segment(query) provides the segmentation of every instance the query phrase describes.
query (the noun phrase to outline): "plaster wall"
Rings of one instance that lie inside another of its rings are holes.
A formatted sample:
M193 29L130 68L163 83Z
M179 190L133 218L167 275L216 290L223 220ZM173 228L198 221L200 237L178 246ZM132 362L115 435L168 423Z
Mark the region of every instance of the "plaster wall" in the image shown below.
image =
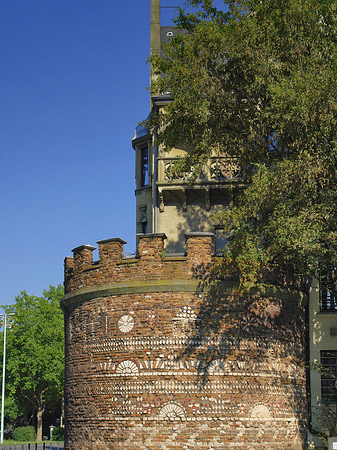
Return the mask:
M320 312L319 289L319 284L318 280L314 280L310 290L309 313L310 356L310 363L312 367L320 363L320 351L337 350L337 336L331 335L330 329L337 329L337 314L335 311L329 312ZM311 409L312 420L314 427L319 429L324 412L326 408L335 409L335 405L326 403L321 401L321 377L319 369L313 368L310 372Z

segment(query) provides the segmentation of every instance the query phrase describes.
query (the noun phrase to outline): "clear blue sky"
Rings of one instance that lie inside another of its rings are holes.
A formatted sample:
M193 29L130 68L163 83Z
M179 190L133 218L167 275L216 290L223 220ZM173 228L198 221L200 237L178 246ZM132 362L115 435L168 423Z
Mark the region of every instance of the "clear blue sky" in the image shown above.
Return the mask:
M30 294L40 295L43 289L63 282L63 261L65 256L72 256L71 249L82 244L94 244L98 240L119 236L129 242L125 249L131 253L135 248L134 154L131 143L135 127L149 113L149 68L146 62L149 53L150 31L150 0L0 0L0 156L1 170L0 185L1 205L0 234L2 239L0 277L0 305L13 303L20 291L25 290ZM162 0L162 6L182 4L182 0ZM173 10L165 10L164 25L168 24Z

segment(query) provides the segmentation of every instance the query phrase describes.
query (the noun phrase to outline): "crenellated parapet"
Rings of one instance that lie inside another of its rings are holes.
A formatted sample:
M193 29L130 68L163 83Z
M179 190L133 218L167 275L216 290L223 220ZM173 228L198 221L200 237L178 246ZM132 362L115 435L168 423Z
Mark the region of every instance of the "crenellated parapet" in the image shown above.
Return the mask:
M305 338L305 322L304 293L266 283L255 287L249 293L240 291L235 280L221 276L221 271L213 277L212 233L191 233L186 233L186 255L168 256L164 250L165 234L138 234L137 258L123 257L124 240L117 238L98 241L99 260L93 261L94 246L82 245L73 249L73 257L65 258L65 281L66 293L62 300L65 320L65 450L140 450L157 449L175 450L182 448L199 450L245 448L252 450L298 450L304 448L306 419Z
M98 262L93 260L93 252L97 247L90 245L82 245L72 249L73 257L66 257L64 262L65 278L65 290L67 294L77 289L128 280L160 280L173 278L178 279L187 279L194 278L196 273L200 273L200 268L205 272L211 263L212 257L212 243L213 233L186 233L186 243L187 251L186 255L171 257L165 254L164 247L165 234L138 234L139 241L137 254L134 258L124 257L123 252L125 241L119 238L114 238L97 241L99 256Z

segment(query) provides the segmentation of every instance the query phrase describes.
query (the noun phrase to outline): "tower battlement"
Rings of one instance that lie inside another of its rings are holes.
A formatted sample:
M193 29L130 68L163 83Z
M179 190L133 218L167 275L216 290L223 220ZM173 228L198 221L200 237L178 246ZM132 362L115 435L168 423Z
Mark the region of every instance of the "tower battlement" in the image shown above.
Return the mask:
M205 269L212 263L212 243L213 233L204 232L196 233L185 233L187 250L186 255L176 256L169 256L165 254L164 247L165 234L138 234L139 241L137 254L134 258L124 257L123 252L125 241L120 238L114 238L97 241L99 254L99 261L93 261L93 252L97 247L88 244L79 246L73 249L73 257L66 257L64 262L65 280L65 288L66 294L78 289L103 284L126 281L131 279L138 280L190 279L195 277L196 270L201 267Z
M211 449L228 449L243 443L252 450L272 448L278 450L302 448L303 429L306 422L305 397L305 357L304 308L301 293L268 284L249 294L238 291L235 280L209 277L215 264L212 255L213 233L186 233L186 255L166 256L164 249L165 234L138 234L138 252L135 258L123 257L124 240L117 238L98 241L99 259L93 262L94 245L82 245L73 249L73 257L65 258L65 281L66 293L61 302L65 316L65 358L66 450L118 450L177 449L176 441L190 442L189 448Z

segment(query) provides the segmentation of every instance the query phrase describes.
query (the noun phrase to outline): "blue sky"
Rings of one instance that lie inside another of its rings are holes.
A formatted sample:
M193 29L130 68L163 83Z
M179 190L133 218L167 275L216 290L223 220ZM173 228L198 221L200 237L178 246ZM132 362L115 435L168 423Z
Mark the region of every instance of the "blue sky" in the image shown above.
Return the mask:
M128 242L126 250L133 253L135 245L134 153L131 144L135 126L149 113L149 66L145 63L149 54L150 30L150 0L0 0L0 165L1 169L0 186L1 205L0 228L1 239L0 305L14 303L16 295L25 289L29 294L40 295L43 289L63 282L63 261L65 256L72 256L71 249L82 244L94 244L98 240L119 236ZM169 23L174 10L165 10L164 25ZM163 6L182 4L182 1L161 0Z

